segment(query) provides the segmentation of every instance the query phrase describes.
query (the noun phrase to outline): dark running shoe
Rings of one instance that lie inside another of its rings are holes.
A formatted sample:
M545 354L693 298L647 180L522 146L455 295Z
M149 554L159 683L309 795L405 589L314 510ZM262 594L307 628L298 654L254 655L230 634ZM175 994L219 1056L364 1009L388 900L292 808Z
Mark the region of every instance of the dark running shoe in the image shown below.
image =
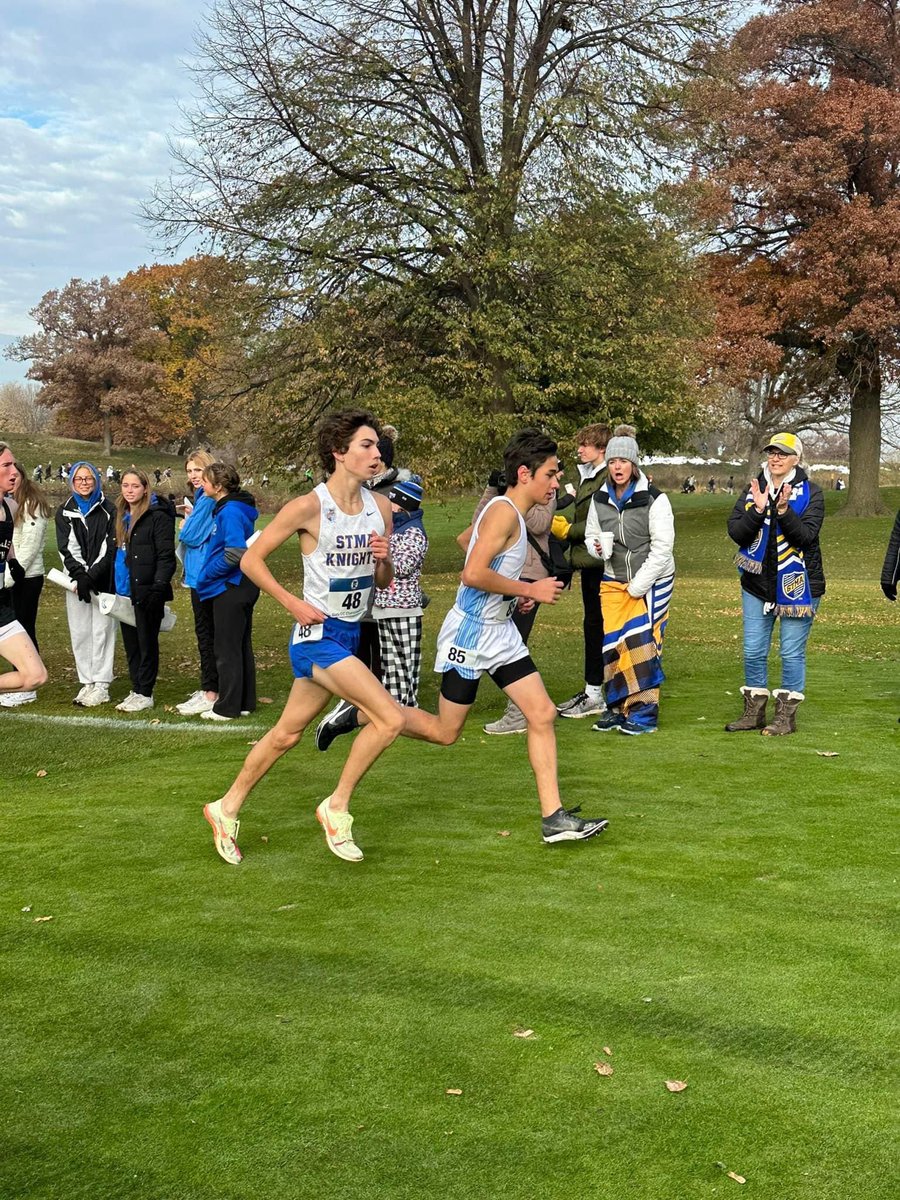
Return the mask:
M544 843L551 844L558 842L590 838L604 831L608 825L608 821L604 819L582 819L576 815L580 810L580 806L570 810L561 807L548 817L542 818L542 839Z
M619 732L623 734L634 736L645 734L651 734L657 732L657 727L654 725L645 725L626 719L619 725Z
M608 709L591 727L591 731L604 732L616 730L621 728L625 722L625 718L621 712L612 709Z
M358 728L358 711L356 707L343 700L318 724L315 735L315 746L320 751L326 751L335 739L342 734L349 733Z

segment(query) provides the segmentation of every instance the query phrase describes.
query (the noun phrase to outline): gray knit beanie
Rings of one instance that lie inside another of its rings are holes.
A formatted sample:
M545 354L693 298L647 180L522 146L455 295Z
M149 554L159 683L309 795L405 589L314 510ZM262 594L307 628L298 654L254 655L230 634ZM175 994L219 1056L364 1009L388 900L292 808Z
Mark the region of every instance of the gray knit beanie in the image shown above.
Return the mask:
M640 454L638 444L636 440L636 430L633 426L625 425L619 425L615 429L605 449L605 462L609 463L612 459L618 458L631 462L639 471L640 467Z

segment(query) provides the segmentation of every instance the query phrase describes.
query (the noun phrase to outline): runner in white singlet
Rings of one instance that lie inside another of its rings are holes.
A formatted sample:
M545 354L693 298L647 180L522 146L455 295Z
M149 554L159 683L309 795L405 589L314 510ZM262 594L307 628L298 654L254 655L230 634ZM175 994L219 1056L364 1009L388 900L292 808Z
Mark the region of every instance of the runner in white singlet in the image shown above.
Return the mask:
M526 657L528 652L512 617L520 603L519 596L491 593L461 582L454 604L444 621L438 639L435 670L441 674L454 669L464 679L477 680L484 671L491 671ZM512 501L505 496L498 496L489 501L476 522L466 556L466 564L477 545L480 526L494 505L506 505L512 509L517 519L519 535L514 544L490 560L490 569L509 580L519 580L525 561L527 546L527 534L524 519Z
M388 500L361 487L383 467L378 448L379 426L367 412L351 411L330 414L318 428L318 449L328 481L284 506L242 558L242 572L282 604L295 620L288 650L296 679L279 721L252 749L233 784L221 799L205 806L204 814L213 829L216 850L227 863L238 864L242 856L237 844L239 810L249 792L283 754L298 742L303 731L335 695L366 712L370 723L353 742L338 788L315 809L330 849L346 861L359 861L363 855L353 840L348 807L354 788L374 761L403 730L402 710L354 653L359 637L359 622L366 613L373 587L388 587L393 575L389 554L391 512ZM266 559L294 534L299 536L304 565L304 596L302 600L280 585L267 566Z
M47 671L33 642L15 615L8 590L0 590L0 655L10 663L13 669L0 673L0 693L32 691L47 682ZM7 491L11 490L16 478L15 456L6 442L0 442L0 572L19 570L12 547L15 510L14 502L3 499Z
M524 515L536 504L547 504L560 485L556 443L537 430L524 430L511 440L504 453L505 475L511 482L503 498L494 499L481 514L467 554L457 598L439 634L436 670L443 673L438 715L412 708L402 709L405 736L449 746L457 740L476 696L480 677L486 671L526 718L529 759L535 776L542 817L542 839L548 843L591 838L606 828L607 820L581 818L561 805L557 775L557 751L554 725L556 710L510 616L514 602L526 608L536 603L555 604L563 585L553 576L533 583L519 579L525 556ZM357 721L364 727L366 718L361 711Z

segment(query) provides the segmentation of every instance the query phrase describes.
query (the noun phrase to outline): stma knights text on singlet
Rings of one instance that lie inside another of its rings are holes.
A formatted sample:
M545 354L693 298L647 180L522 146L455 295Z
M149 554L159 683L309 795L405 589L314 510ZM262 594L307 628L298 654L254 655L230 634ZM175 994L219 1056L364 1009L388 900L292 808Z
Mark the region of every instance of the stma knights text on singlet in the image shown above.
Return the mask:
M373 598L375 563L369 541L371 533L385 534L385 524L381 511L373 494L364 488L359 494L364 506L359 513L351 515L340 509L324 483L313 489L321 508L318 543L311 553L303 555L304 576L303 599L333 618L348 622L359 622L367 615Z

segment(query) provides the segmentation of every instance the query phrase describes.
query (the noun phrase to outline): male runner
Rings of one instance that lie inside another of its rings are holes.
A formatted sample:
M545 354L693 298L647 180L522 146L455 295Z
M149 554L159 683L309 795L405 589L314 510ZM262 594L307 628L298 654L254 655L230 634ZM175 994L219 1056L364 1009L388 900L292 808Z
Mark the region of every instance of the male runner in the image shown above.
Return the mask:
M32 691L47 682L47 672L34 644L22 625L16 618L9 589L0 589L0 655L12 665L14 670L0 673L0 692ZM14 454L6 443L0 442L0 571L10 571L14 578L24 573L12 550L15 510L14 502L4 498L16 473Z
M535 603L555 604L564 585L553 577L531 583L519 579L525 561L527 540L524 516L534 504L547 504L559 487L558 445L540 431L528 429L517 434L503 451L507 491L487 503L474 527L456 599L440 630L435 670L443 674L438 716L419 709L404 709L404 735L448 746L457 740L476 695L481 675L486 672L526 717L528 753L536 781L542 816L542 836L545 843L587 839L603 831L609 822L602 819L583 819L561 806L557 775L557 750L554 726L556 709L511 617L517 605L526 609ZM325 750L340 730L326 720L317 731L317 747ZM346 767L335 794L354 778ZM356 719L364 726L366 715L361 711Z
M404 729L403 711L354 653L359 639L359 622L366 613L374 587L387 588L394 574L388 553L392 514L388 499L361 487L383 467L378 446L380 428L374 417L363 411L343 411L329 415L318 428L318 451L328 481L285 505L240 559L242 572L281 604L297 621L291 633L290 658L296 681L277 724L252 749L234 782L222 798L205 806L204 815L213 829L217 853L228 863L238 864L242 857L236 842L239 826L238 813L249 792L279 758L297 743L306 727L335 695L365 711L370 721L352 745L338 788L315 810L330 849L346 861L359 861L364 857L352 838L349 805L353 789L376 759ZM265 560L292 535L298 534L304 563L303 599L299 599L276 581Z

